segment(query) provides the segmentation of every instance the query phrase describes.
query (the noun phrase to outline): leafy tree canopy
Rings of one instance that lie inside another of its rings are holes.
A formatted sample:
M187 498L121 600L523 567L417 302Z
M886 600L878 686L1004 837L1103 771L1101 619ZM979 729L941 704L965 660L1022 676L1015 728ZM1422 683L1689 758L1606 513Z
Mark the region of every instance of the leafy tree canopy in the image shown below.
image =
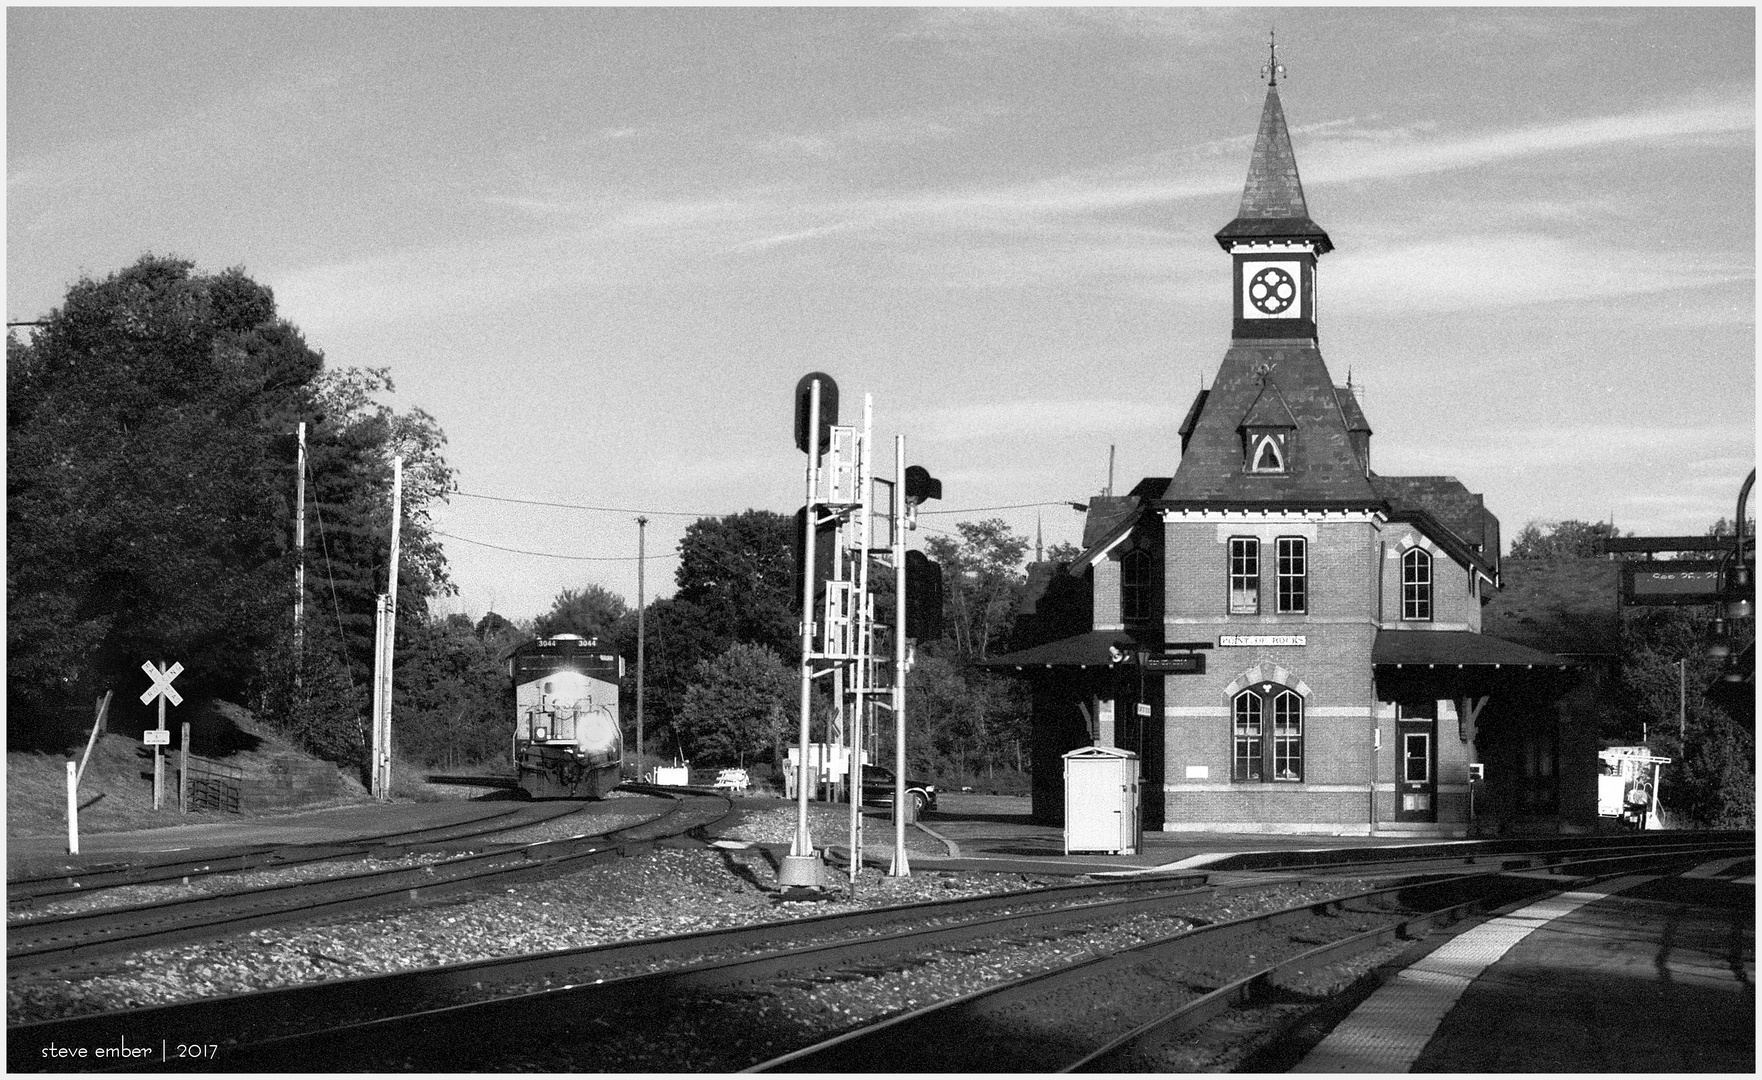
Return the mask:
M702 518L688 526L680 546L680 565L677 571L677 599L696 606L703 613L713 632L724 639L768 646L789 660L798 657L799 597L794 595L793 520L775 512L755 509L719 518Z
M1590 523L1571 519L1551 523L1532 521L1526 524L1512 540L1509 557L1516 559L1557 559L1599 557L1605 554L1604 541L1623 535L1609 522Z
M538 616L534 621L534 631L537 636L546 637L567 633L610 640L621 621L629 615L629 607L621 596L596 583L591 583L583 587L567 589L555 598L551 610Z
M8 701L24 706L80 692L133 684L142 660L178 660L185 665L184 692L237 693L252 679L263 655L289 621L293 422L310 410L323 358L277 315L271 292L236 269L203 276L188 261L150 255L102 280L79 281L30 342L8 339Z
M1030 541L1012 531L1004 520L995 518L977 522L961 522L955 525L960 537L931 536L924 545L929 556L940 564L943 577L946 636L960 656L970 660L986 658L992 645L1008 635L1025 582L1021 568Z

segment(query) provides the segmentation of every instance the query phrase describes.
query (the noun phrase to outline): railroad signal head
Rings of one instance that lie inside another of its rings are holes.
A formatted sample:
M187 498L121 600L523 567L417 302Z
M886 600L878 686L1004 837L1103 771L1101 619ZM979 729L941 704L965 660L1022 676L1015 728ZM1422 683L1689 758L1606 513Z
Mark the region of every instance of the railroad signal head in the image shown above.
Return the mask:
M904 488L907 505L915 505L930 499L940 499L942 495L942 485L940 480L931 476L924 467L914 465L906 468L904 478Z
M820 372L811 372L798 381L794 394L795 410L795 443L799 451L809 452L809 434L812 385L817 379L820 385L819 438L815 456L823 455L830 447L830 428L838 423L838 390L836 382L828 375Z
M906 577L906 636L923 641L940 639L942 632L943 604L943 579L940 565L914 549L906 553L905 563Z

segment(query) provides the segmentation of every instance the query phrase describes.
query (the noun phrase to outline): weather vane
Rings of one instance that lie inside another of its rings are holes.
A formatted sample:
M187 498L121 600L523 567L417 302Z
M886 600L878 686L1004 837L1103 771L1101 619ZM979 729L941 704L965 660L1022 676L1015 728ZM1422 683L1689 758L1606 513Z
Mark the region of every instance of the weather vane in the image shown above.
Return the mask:
M1285 73L1284 66L1277 61L1276 50L1276 29L1269 30L1269 62L1261 68L1261 77L1269 81L1269 86L1276 86L1278 77Z

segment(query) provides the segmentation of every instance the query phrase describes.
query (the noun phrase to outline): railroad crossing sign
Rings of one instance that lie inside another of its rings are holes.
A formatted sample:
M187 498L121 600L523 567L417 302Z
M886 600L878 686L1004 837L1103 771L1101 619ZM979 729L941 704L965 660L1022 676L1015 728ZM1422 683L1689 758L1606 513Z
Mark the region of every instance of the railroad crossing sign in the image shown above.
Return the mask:
M154 684L140 696L142 704L151 703L155 697L162 696L173 705L181 705L181 695L170 685L183 669L181 663L175 663L168 668L156 668L152 662L144 662L142 668Z

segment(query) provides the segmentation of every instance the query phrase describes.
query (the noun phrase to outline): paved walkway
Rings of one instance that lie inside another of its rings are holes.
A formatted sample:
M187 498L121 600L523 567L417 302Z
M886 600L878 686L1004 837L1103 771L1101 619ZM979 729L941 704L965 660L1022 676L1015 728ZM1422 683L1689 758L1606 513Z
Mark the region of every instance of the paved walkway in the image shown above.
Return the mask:
M1545 899L1461 933L1395 976L1354 1011L1293 1070L1301 1072L1729 1072L1755 1072L1754 879L1723 879L1712 869L1692 877L1633 876Z

